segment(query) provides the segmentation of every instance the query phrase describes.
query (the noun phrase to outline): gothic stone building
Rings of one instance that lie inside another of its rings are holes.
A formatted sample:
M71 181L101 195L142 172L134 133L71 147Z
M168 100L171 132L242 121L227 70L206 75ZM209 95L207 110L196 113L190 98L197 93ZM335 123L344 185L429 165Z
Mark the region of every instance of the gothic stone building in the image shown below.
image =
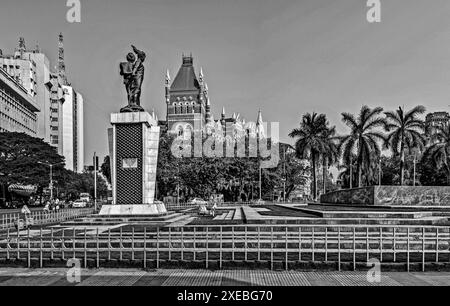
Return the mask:
M227 136L233 137L236 129L247 130L248 133L253 133L258 134L263 132L261 110L258 114L256 123L246 123L244 119L240 118L239 114L234 113L232 117L227 118L224 108L220 120L215 120L211 112L211 105L207 83L205 81L203 71L201 68L197 77L194 67L194 61L192 55L188 56L183 55L182 60L182 64L172 84L169 71L167 71L165 82L165 90L167 110L167 115L166 122L160 122L160 125L164 125L168 132L173 134L189 136L193 131L199 130L209 135L211 131Z

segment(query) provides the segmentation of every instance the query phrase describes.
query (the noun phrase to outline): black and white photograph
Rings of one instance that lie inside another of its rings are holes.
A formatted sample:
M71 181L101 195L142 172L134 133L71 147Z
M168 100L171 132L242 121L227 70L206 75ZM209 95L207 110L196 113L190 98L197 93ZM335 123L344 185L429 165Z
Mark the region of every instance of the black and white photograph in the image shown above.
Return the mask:
M0 287L26 286L63 287L99 286L110 287L157 287L166 302L180 304L275 303L283 297L302 293L294 287L414 286L450 286L450 1L444 0L42 0L0 0ZM158 296L158 289L147 293Z

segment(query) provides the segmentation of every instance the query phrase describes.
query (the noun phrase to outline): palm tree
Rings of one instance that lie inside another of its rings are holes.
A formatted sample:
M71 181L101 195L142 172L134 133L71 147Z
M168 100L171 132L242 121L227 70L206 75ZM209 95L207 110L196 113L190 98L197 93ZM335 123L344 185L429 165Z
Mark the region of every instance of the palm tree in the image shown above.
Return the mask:
M387 120L385 127L386 132L389 132L386 141L386 147L390 147L394 155L399 154L400 158L400 185L404 185L404 173L405 151L415 149L423 150L426 140L424 135L425 125L423 121L418 117L423 114L424 114L426 110L424 106L417 106L406 113L401 107L394 112L385 112Z
M356 154L356 159L358 178L358 187L362 187L362 171L370 168L370 167L375 161L373 156L381 156L380 141L385 141L385 138L383 134L376 130L385 126L385 119L379 116L384 110L380 107L371 109L367 106L363 106L357 118L353 115L348 113L342 113L342 120L351 130L350 134L345 136L341 137L340 150L342 154L343 161L348 163L352 160L352 156Z
M350 190L352 188L355 177L356 177L355 172L356 166L354 160L357 160L353 158L353 162L338 164L338 169L340 172L338 176L338 180L341 181L342 186L349 186Z
M446 171L447 175L447 180L450 185L450 125L436 127L436 133L431 136L431 145L425 152L425 156L431 159L435 167L442 168Z
M333 125L333 127L327 129L323 136L323 140L326 145L325 151L321 152L322 165L323 185L323 194L327 193L326 186L328 171L329 167L337 162L339 158L338 149L338 143L339 137L336 137L336 129Z
M308 113L303 116L300 128L294 129L288 136L292 138L298 138L295 143L296 157L301 159L306 158L311 158L313 181L313 194L315 201L317 198L317 175L316 171L317 167L317 163L320 158L320 156L329 150L329 145L330 131L328 127L329 124L325 114L318 114L314 112L313 114Z

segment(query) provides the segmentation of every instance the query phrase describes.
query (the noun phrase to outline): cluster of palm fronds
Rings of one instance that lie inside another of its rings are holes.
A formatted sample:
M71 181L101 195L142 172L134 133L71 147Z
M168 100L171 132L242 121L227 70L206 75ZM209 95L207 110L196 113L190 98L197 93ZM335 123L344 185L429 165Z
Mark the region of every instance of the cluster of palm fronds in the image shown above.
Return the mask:
M325 181L328 167L335 164L341 172L339 179L348 182L347 187L359 187L372 184L382 172L381 165L381 160L383 153L389 151L392 156L399 157L400 168L399 173L400 185L404 184L405 155L414 152L415 154L422 153L433 162L435 167L444 168L450 177L450 126L438 126L433 134L427 137L425 131L425 122L420 118L426 111L424 106L418 106L406 112L401 106L398 110L384 112L381 107L371 108L364 105L357 116L349 113L342 113L342 121L351 130L345 135L337 136L335 127L330 125L325 114L308 113L303 116L300 127L292 131L289 136L297 139L295 145L297 158L307 158L311 160L313 176L313 196L317 198L317 169L322 162L323 175Z

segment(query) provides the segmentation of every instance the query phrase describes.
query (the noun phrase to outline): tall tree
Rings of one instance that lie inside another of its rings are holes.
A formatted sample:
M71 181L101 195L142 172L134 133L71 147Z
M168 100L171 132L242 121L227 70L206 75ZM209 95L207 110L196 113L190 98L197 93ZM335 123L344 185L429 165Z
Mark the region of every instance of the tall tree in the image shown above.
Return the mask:
M439 168L445 171L447 175L447 183L450 184L450 125L436 127L436 133L432 135L430 141L431 145L425 152L425 157L429 159L433 164L437 168Z
M418 117L423 114L424 114L426 110L424 106L417 106L406 112L401 106L397 111L385 112L386 117L385 130L389 133L386 140L386 147L390 147L394 155L398 155L400 158L400 186L404 185L404 178L405 150L417 150L422 151L425 146L425 142L426 140L424 135L425 125L423 121Z
M43 141L42 139L35 138L23 133L0 133L0 171L2 174L0 177L0 182L7 185L16 183L43 186L49 186L50 176L49 167L40 163L46 163L55 165L53 168L53 179L58 181L58 177L64 169L64 157L58 155L56 149Z
M368 169L376 162L381 154L380 141L384 142L386 137L378 130L385 126L385 119L379 116L384 111L380 106L372 109L367 106L363 106L358 116L356 118L353 114L347 113L342 113L342 120L350 129L350 134L347 135L341 138L340 149L342 156L344 162L350 163L354 154L356 155L356 159L358 178L358 186L362 187L362 174L363 170Z
M329 149L328 135L330 135L329 124L325 114L318 114L314 112L313 114L308 113L304 115L300 124L300 128L295 129L288 135L292 138L297 138L295 145L296 155L297 158L310 158L311 160L313 183L313 194L315 201L317 198L317 163L322 155Z
M110 156L105 156L104 160L101 166L101 171L102 173L106 178L109 183L111 183L111 169L110 160Z
M338 161L339 154L338 153L338 140L339 138L335 136L336 134L336 130L334 126L327 129L323 136L323 140L326 146L324 150L321 155L322 163L322 168L323 194L327 193L327 179L329 175L328 171L330 166L334 164Z

